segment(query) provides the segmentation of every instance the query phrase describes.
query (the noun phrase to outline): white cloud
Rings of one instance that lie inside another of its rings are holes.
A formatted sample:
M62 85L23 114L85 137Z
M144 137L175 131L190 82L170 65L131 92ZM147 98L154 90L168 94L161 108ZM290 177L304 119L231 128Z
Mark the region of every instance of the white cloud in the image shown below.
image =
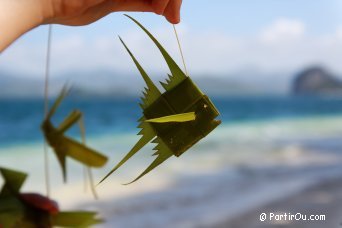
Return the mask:
M283 19L279 19L263 30L260 37L263 42L277 43L281 41L285 42L298 40L302 38L305 34L305 25L301 22L296 20L292 20L281 18Z
M337 28L336 34L338 39L342 40L342 27L338 27L340 28Z
M230 74L243 70L247 67L258 69L262 72L294 72L304 66L317 63L326 65L334 71L342 73L342 66L340 62L342 58L342 28L337 28L335 33L323 35L311 35L306 32L305 25L300 21L281 18L272 23L253 36L247 37L236 37L217 31L194 31L185 26L179 26L179 32L188 68L191 74ZM75 35L54 40L53 44L52 69L55 75L61 72L72 70L81 70L85 71L103 68L127 72L136 72L134 65L119 41L116 37L103 37L99 35L96 39L91 40ZM39 44L32 46L19 42L0 55L0 69L6 69L17 72L26 72L41 75L44 68L45 45ZM136 29L122 33L122 37L141 63L147 72L166 72L167 69L163 60L156 48L145 34L137 28ZM168 28L153 30L153 32L180 64L181 62L176 41L172 29Z

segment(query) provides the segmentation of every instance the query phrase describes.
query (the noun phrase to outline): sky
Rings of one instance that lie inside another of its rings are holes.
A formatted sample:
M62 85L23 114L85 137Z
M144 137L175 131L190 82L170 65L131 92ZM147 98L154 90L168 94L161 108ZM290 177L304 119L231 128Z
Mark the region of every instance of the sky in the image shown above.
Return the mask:
M260 0L256 1L246 0L233 1L229 0L184 0L182 10L182 22L177 26L184 53L186 64L190 74L194 76L215 74L224 77L228 77L246 72L256 72L267 74L274 74L282 72L292 74L307 66L318 64L325 66L332 71L342 75L342 15L342 2L338 0ZM110 15L88 26L72 27L57 25L53 26L51 72L53 78L69 72L95 72L101 70L106 70L115 72L136 73L135 67L118 39L118 34L122 37L141 63L147 72L155 74L166 74L167 69L160 54L146 35L133 23L120 12ZM47 32L48 28L45 24L24 35L0 55L0 71L19 75L23 77L43 78L46 54ZM177 62L181 63L180 56L172 26L163 17L147 13L129 13L149 29L167 49Z

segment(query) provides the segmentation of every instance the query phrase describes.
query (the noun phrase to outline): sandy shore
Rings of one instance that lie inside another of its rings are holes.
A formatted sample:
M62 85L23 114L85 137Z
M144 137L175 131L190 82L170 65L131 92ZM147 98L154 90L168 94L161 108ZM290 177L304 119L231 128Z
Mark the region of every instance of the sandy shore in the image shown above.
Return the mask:
M106 219L106 223L98 227L128 227L133 228L152 227L178 227L183 228L204 227L337 227L342 221L342 167L340 163L327 165L311 165L292 167L286 165L266 167L241 167L234 169L226 170L206 175L192 176L161 189L147 192L133 196L111 199L94 204L83 205L79 207L96 209ZM314 214L326 214L326 221L320 222L301 222L289 222L285 221L279 222L260 222L259 217L261 212L288 213L296 214L298 212L309 215Z
M239 216L221 223L211 226L218 228L224 228L228 227L232 228L245 227L253 227L257 228L266 227L283 227L306 228L320 228L322 227L333 228L342 226L342 177L338 178L333 178L305 189L300 192L299 193L281 200L276 201L254 210L249 211ZM289 213L293 214L300 213L306 215L325 215L325 221L298 221L294 220L290 221L275 221L277 220L270 221L268 216L267 221L261 222L259 219L261 213L265 213L269 215L269 213L279 213L277 214Z
M323 121L309 120L271 122L222 127L206 138L204 142L196 146L180 158L172 158L138 182L127 186L122 185L133 178L151 162L151 147L141 151L139 156L97 188L101 200L94 201L89 192L83 193L83 167L72 161L68 161L69 176L67 185L62 183L61 174L57 161L51 162L51 177L53 181L52 197L59 202L60 207L64 210L78 209L97 211L106 222L97 227L112 228L120 227L139 228L152 228L243 227L340 227L342 204L342 146L340 124L341 118ZM22 191L44 192L42 159L28 165L26 161L42 149L42 144L37 145L7 148L2 157L2 165L17 163L19 155L23 167L30 172L30 176ZM327 219L323 222L271 221L260 222L259 216L262 212L284 213L325 214ZM111 157L111 161L119 161L136 138L129 136L112 139L112 135L107 137L92 139L95 147L105 151L120 142L128 144L121 148L116 148ZM96 179L102 178L114 163L110 162L104 169L94 171Z

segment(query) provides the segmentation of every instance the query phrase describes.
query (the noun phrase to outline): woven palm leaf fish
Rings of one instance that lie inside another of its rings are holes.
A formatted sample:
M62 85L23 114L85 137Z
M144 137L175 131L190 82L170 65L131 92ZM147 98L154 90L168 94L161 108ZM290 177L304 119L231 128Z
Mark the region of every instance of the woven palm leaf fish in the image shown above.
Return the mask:
M60 227L87 227L102 222L102 220L98 219L95 212L83 211L76 211L62 212L60 211L56 202L42 195L34 193L21 193L20 190L27 177L27 174L9 169L0 168L0 173L4 181L4 184L0 193L0 227L9 228L23 227L27 228L44 227L48 228L57 226Z
M162 46L149 31L144 28L141 24L130 16L126 15L132 20L149 36L160 51L164 58L171 72L166 83L161 82L162 87L165 89L165 93L161 93L120 37L122 43L130 55L144 80L147 86L143 93L142 102L140 105L143 111L143 116L139 119L141 131L139 133L141 138L124 158L104 177L100 183L113 173L144 146L151 141L157 144L155 148L156 152L152 154L157 156L149 167L131 183L139 179L169 158L174 155L178 157L184 153L201 139L205 137L221 123L219 120L215 120L219 113L215 106L210 100L184 72L179 67Z
M89 167L94 167L98 168L104 166L108 159L108 158L95 150L88 147L81 143L76 141L69 137L64 135L65 131L66 131L76 123L81 118L82 114L80 111L76 110L70 113L68 117L57 127L53 125L50 119L54 114L60 104L69 91L64 87L60 94L51 108L47 116L43 122L41 127L45 137L48 143L53 149L56 155L60 165L62 169L63 177L64 181L66 181L66 158L67 156L74 159L79 162Z

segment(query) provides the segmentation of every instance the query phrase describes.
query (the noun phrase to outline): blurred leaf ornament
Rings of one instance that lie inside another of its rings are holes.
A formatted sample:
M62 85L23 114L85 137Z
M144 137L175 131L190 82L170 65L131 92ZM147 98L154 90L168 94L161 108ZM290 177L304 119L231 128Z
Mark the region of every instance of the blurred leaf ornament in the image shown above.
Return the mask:
M40 227L47 228L56 226L61 227L86 227L103 222L102 220L96 217L97 212L79 211L60 211L57 203L45 196L35 193L21 193L20 190L27 177L27 174L18 171L2 168L0 168L0 173L4 181L4 183L0 193L0 227L5 228L15 228L19 227L32 228Z
M91 148L87 147L85 144L85 132L84 125L82 119L82 114L79 110L75 110L70 113L58 127L54 126L51 121L51 118L54 114L64 98L68 94L68 89L64 87L51 108L41 126L43 132L46 140L53 150L56 156L61 167L64 181L66 181L67 176L66 165L66 158L67 156L83 164L87 167L92 167L99 168L105 165L108 159L107 156L104 155ZM63 134L76 123L79 122L81 131L82 139L83 142L81 143ZM89 168L88 173L93 194L97 198L93 182L91 173Z
M81 111L75 110L69 114L69 115L57 128L51 123L51 118L64 98L67 94L67 89L63 87L63 89L50 110L48 114L46 119L42 122L42 130L47 141L52 148L56 155L62 169L63 175L64 180L66 181L66 156L70 157L81 163L90 167L102 167L106 163L108 158L100 153L86 146L81 143L74 140L69 137L64 135L65 131L66 131L76 123L81 117Z

